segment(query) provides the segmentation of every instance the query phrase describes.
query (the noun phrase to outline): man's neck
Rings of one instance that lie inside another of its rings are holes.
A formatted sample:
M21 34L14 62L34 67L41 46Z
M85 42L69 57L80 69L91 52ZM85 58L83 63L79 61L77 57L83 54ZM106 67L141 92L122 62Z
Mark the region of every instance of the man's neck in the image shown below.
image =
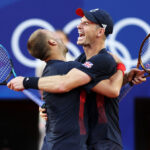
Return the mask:
M83 47L86 57L86 61L87 60L96 55L103 49L105 48L105 44L101 44L92 46L91 45L89 46L90 45L84 46Z
M60 56L56 55L58 56L52 56L45 60L45 62L49 61L50 60L57 60L66 61L66 58L64 56Z

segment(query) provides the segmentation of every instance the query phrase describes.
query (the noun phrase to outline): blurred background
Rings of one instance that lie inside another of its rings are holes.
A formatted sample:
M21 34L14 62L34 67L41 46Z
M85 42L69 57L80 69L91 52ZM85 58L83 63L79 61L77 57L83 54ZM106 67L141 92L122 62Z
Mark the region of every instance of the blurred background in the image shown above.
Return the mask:
M132 67L136 67L138 55L137 50L138 52L141 42L148 33L150 33L150 17L148 13L150 1L146 0L126 0L122 1L118 0L109 0L105 1L95 0L54 0L56 1L48 0L0 0L0 43L4 45L9 52L14 63L14 67L16 71L17 75L30 76L38 75L37 69L42 63L36 60L28 54L26 45L28 37L35 29L44 28L54 31L60 29L64 31L68 36L69 41L67 44L69 51L68 59L73 59L83 52L82 48L76 45L76 41L78 36L76 25L80 22L80 18L75 13L76 8L82 8L88 10L96 8L104 9L110 13L114 21L114 32L107 40L107 48L112 52L118 55L126 65L128 72ZM39 129L39 121L38 106L32 102L21 92L15 92L10 90L4 86L0 86L0 150L38 150L41 136L41 129ZM124 150L150 150L150 85L150 79L147 79L147 82L141 84L133 87L124 99L120 103L120 123L122 134ZM31 91L35 94L40 97L40 94L36 91ZM150 55L149 51L144 55Z

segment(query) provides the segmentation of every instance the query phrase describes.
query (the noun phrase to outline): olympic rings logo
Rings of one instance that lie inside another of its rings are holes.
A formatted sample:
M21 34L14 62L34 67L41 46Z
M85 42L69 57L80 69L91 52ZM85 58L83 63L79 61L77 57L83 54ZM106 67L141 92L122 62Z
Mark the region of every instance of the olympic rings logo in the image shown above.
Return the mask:
M137 60L137 58L132 60L130 52L127 47L120 42L116 40L116 38L121 29L125 28L127 26L134 25L139 27L143 29L146 34L150 33L150 26L144 21L138 18L126 18L121 20L114 25L114 29L113 34L109 36L106 42L106 44L110 51L120 57L125 64L128 72L128 70L132 69L130 68L136 66ZM11 41L11 45L13 53L17 60L24 65L28 67L32 67L34 68L39 64L39 60L32 60L28 58L27 58L23 55L21 50L19 46L19 40L22 33L28 28L33 26L37 26L53 31L55 31L55 29L50 23L45 21L41 19L37 19L33 18L35 19L30 19L23 22L18 25L14 31L12 35ZM66 24L65 27L63 29L64 32L68 34L71 34L72 30L76 28L76 26L80 23L80 19L75 19ZM69 50L73 53L75 58L80 55L80 51L76 45L71 42L69 42L69 43L67 46ZM148 51L144 54L143 58L144 62L146 62L150 56L150 52ZM118 53L118 49L122 55L122 56Z
M108 40L107 41L107 46L108 46L110 51L114 54L115 54L119 57L120 57L123 62L125 63L127 70L128 71L133 67L137 65L137 59L139 58L133 59L132 60L131 56L130 52L127 47L126 48L123 44L116 40L116 38L121 29L125 28L127 26L134 25L139 27L143 29L146 34L146 35L150 33L150 28L149 24L148 24L144 21L140 19L136 18L126 18L121 20L115 24L113 34L109 36ZM149 49L142 57L143 63L147 62L150 57L150 54ZM119 50L123 56L123 57L119 54L117 50Z

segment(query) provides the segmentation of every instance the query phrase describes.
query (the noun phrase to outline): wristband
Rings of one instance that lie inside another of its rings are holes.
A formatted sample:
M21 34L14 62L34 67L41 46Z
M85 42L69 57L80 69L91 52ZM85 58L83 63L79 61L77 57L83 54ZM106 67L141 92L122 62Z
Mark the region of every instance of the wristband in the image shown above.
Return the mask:
M126 68L124 64L122 63L118 63L117 66L117 70L121 70L123 73L123 77L126 70Z
M39 77L25 77L23 81L23 85L25 89L30 89L28 88L34 89L38 89L38 83Z

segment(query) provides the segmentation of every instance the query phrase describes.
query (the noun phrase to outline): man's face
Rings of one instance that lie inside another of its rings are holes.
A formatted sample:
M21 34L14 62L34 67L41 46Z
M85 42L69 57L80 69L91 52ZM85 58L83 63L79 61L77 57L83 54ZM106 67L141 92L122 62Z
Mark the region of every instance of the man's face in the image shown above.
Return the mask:
M67 51L68 53L68 50L66 46L62 40L60 36L60 33L59 35L56 31L54 34L53 32L54 35L52 36L56 38L55 39L57 43L59 48L62 52L66 54Z
M64 32L58 30L58 31L55 32L58 37L62 40L65 45L67 45L69 41L67 38L67 37Z
M97 25L94 23L90 21L85 17L85 16L81 18L81 22L77 27L79 35L78 39L77 40L77 44L80 45L84 46L89 45L90 45L95 41L97 34L98 25Z
M65 54L69 51L68 50L66 46L63 42L62 40L58 40L58 45L60 50Z

